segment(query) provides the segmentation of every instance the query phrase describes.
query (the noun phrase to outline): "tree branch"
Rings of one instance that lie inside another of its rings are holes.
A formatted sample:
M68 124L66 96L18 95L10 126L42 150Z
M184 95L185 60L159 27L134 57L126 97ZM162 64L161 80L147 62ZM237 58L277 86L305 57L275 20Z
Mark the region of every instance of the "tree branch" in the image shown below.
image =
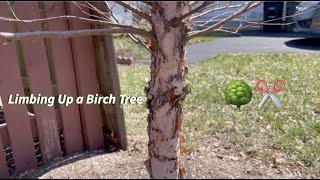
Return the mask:
M190 1L189 4L189 6L192 6L198 2L199 1Z
M206 8L208 6L214 3L212 2L214 1L206 1L204 2L199 6L185 14L181 17L181 21L182 20L189 17L195 13L199 12Z
M68 38L86 36L99 35L103 35L111 33L117 34L118 33L130 33L137 34L148 37L152 40L154 40L152 34L149 32L134 28L119 28L115 29L88 29L80 30L60 31L42 31L28 32L18 33L0 32L0 39L4 39L6 42L10 42L18 40L30 39L43 38Z
M262 25L274 25L284 26L292 24L294 24L294 22L282 23L270 23L273 21L282 19L282 17L280 18L272 19L261 22L255 22L249 21L242 19L232 19L237 21L241 22L240 23L238 27L236 27L234 31L232 30L228 30L220 28L218 29L212 30L215 32L225 32L238 35L242 35L238 33L239 30L244 29L250 27L258 27ZM313 10L320 9L320 6L316 6L316 7L311 9L304 12L296 13L292 15L283 16L286 18L291 17L293 17L306 13ZM198 26L205 27L205 25L214 21L210 21L213 19L221 15L222 14L217 15L217 16L212 18L208 21L207 21L203 24L198 25ZM246 23L246 25L243 25L242 22Z
M242 34L238 33L238 27L236 31L232 31L224 29L216 29L215 32L223 32L233 34L238 36L242 36L240 35Z
M292 14L294 15L289 15L279 18L267 20L262 22L258 22L248 21L244 19L232 19L240 22L240 26L237 27L235 31L228 30L222 29L216 29L212 31L216 32L219 31L226 32L234 34L241 35L237 32L240 30L251 27L259 27L262 25L279 25L284 26L294 24L294 22L282 23L272 23L272 21L279 20L280 20L283 18L293 17L306 13L313 11L317 9L320 9L320 5L315 7L303 12ZM207 21L193 21L193 23L197 23L196 26L201 27L210 27L205 25L209 24L207 23L215 22L212 20L216 18L223 14L218 15L216 16ZM238 5L235 6L228 6L231 8L240 6ZM202 15L207 12L203 12L205 13L201 13L200 15ZM221 8L217 8L218 10L223 9ZM228 11L231 12L236 12L234 11ZM227 12L223 12L224 15L224 13L229 13ZM243 22L246 24L241 24ZM209 10L211 12L212 10L213 9ZM225 9L225 7L222 8Z
M214 29L218 29L240 15L260 5L263 2L258 2L254 4L253 3L255 2L248 2L246 6L237 12L233 14L221 21L209 27L199 31L192 33L188 35L187 40L189 40L196 37L206 34L214 30Z
M7 3L11 12L11 14L15 19L19 20L19 19L15 12L13 7L12 6L13 2L7 1ZM26 25L29 30L32 31L34 30L28 25Z
M7 1L7 3L12 14L15 18L15 19L19 19L16 15L13 9L11 2Z
M151 53L151 51L147 44L133 34L129 34L131 33L128 34L131 39L136 43L140 43L142 45ZM119 23L119 20L115 17L108 4L107 2L106 5L109 10L110 14L110 16L112 16L114 20L118 23Z
M236 11L228 11L224 12L215 16L211 17L209 20L203 21L193 21L193 22L195 26L204 27L208 24L214 22L215 19L228 13L233 13Z
M235 8L243 6L243 4L238 4L240 5L232 5L234 6L229 5L227 6L221 7L210 9L195 16L192 16L191 19L192 20L200 17L207 14L212 12L215 11L221 10L229 8Z
M92 19L81 17L69 15L63 15L65 16L60 16L45 18L28 20L16 19L5 17L0 17L0 21L8 22L13 23L41 23L56 20L62 20L60 19L69 20L77 20L84 21L97 24L107 25L115 27L126 28L131 28L132 26L125 25L121 24L115 23L99 20Z
M88 7L89 9L94 11L95 12L96 12L102 16L110 21L111 21L110 17L110 13L106 12L103 11L99 9L93 5L89 2L85 1L90 7ZM104 2L105 4L106 6L106 2Z
M152 1L140 1L152 7L154 4L154 2Z
M78 2L74 1L72 1L73 4L78 7L83 14L88 16L89 17L95 17L95 18L103 21L107 21L110 20L103 17L95 15L89 13L81 7L79 6L83 6L83 7L88 9L89 10L93 8L88 7L88 6Z
M144 13L132 6L122 1L116 1L114 2L120 5L129 10L145 19L149 22L151 22L151 16L148 16L150 15Z
M287 18L292 17L292 18L299 15L305 14L312 11L317 10L319 10L320 8L320 6L316 6L313 8L311 8L305 11L298 13L292 14L294 15L289 15L278 18L268 20L261 22L254 22L242 20L243 21L246 23L250 24L261 25L287 25L294 24L294 22L286 23L268 23L270 22L280 20L283 18ZM250 27L250 25L247 25L242 28L249 27Z

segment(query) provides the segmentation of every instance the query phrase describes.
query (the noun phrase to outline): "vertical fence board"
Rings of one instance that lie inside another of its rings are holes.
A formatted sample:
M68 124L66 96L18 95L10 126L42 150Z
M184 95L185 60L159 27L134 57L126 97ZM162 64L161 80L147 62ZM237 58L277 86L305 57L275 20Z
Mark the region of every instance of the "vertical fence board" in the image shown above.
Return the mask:
M100 90L103 95L113 94L118 98L121 94L120 83L115 55L112 36L111 34L108 34L104 36L93 36L94 43L96 56L96 60L98 73ZM127 136L124 117L123 109L120 103L120 99L117 98L114 105L105 105L108 115L104 118L108 118L107 120L111 122L112 130L115 134L122 150L127 150ZM89 2L98 9L103 12L108 12L108 9L105 3L106 2L98 1ZM108 28L108 25L101 25L95 24L97 25L92 25L96 28ZM99 16L98 12L94 12L94 15Z
M29 81L30 89L32 94L36 95L40 94L48 97L53 95L52 91L52 87L48 62L47 58L46 51L43 39L38 39L36 40L22 40L21 43L24 58ZM61 155L61 150L57 125L56 115L54 107L50 107L46 105L35 104L33 105L37 122L42 158L44 162L46 162L53 158ZM40 18L39 11L38 2L14 2L13 7L16 14L19 18L24 19L36 19ZM37 30L41 30L41 24L29 24L29 26L23 24L19 24L18 28L20 32L28 32Z
M0 124L0 139L2 140L2 144L5 149L11 146L9 133L8 132L7 123L2 123L4 124Z
M24 94L22 82L19 68L19 64L14 43L12 43L5 45L1 43L0 46L0 63L1 61L0 70L0 94L4 107L4 111L9 133L13 154L14 161L17 172L20 172L37 167L32 137L31 126L30 128L29 118L27 113L27 109L26 105L8 105L8 100L9 94L17 94L22 95ZM6 2L0 2L0 16L9 17L8 7ZM0 21L0 31L7 32L12 32L13 29L11 24Z
M9 175L6 161L5 157L4 150L1 138L0 139L0 179L9 178Z
M95 66L94 55L94 51L93 44L91 35L82 37L71 38L71 44L74 62L75 66L78 94L85 97L89 94L94 94L99 93L98 89L98 85ZM102 149L104 144L102 128L102 123L101 110L99 105L95 105L81 104L80 107L83 126L84 140L86 148L90 150L98 149ZM89 12L87 8L80 9L72 3L68 1L67 6L67 13L75 16L88 17L81 10ZM74 21L69 21L69 28L74 30L79 29L91 29L90 24L84 22Z
M51 47L53 63L55 68L55 72L58 92L58 94L64 94L77 98L77 93L75 76L70 43L70 39L49 39ZM83 143L81 127L81 121L80 117L79 106L74 102L67 107L64 105L59 105L61 113L63 126L63 130L65 142L65 146L67 155L77 152L83 151ZM65 9L65 2L52 2L48 1L44 3L46 17L50 17L61 16L66 14ZM48 23L48 30L53 31L57 31L68 30L68 26L67 21L62 20L60 21L54 21Z

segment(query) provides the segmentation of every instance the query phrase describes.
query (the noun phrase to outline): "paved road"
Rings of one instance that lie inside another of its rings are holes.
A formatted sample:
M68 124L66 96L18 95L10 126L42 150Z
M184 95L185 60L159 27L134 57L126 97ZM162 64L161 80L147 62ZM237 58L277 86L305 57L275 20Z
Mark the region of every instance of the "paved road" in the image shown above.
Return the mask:
M216 39L212 41L190 45L187 49L186 56L189 63L193 63L208 59L216 55L225 53L254 52L316 52L320 53L320 38L314 38L314 35L309 35L297 33L274 33L252 32L247 33L242 33L242 37L225 37ZM307 36L309 38L304 38Z

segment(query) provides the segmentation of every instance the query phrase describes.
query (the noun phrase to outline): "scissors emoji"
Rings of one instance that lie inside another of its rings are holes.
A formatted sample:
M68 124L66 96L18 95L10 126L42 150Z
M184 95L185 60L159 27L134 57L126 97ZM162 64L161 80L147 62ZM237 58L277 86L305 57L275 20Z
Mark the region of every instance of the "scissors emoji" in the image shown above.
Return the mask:
M262 100L261 101L259 105L259 109L262 109L265 105L268 99L271 98L277 108L281 108L281 105L279 101L274 94L274 93L278 93L283 91L285 88L285 83L281 80L276 80L274 84L273 85L271 90L269 90L267 83L265 80L258 80L258 81L256 84L256 90L261 93L266 93Z

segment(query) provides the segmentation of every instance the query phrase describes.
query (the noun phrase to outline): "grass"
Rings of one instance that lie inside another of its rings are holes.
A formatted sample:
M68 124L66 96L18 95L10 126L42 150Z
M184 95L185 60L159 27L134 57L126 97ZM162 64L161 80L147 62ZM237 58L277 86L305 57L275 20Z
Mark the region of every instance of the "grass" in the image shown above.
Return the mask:
M191 84L193 92L186 98L184 105L185 109L184 114L183 133L186 137L187 143L189 148L197 146L201 143L201 139L216 136L224 139L225 144L229 144L238 152L243 152L263 159L267 162L271 162L274 153L283 153L290 164L311 167L315 167L320 153L320 56L313 54L278 54L238 54L220 55L201 63L189 65L189 78L187 83ZM120 66L120 74L122 89L122 93L135 96L145 96L143 90L149 78L149 66L141 65L132 66ZM251 102L247 105L242 106L240 110L235 107L226 104L223 92L226 85L233 79L241 79L248 83L253 89L253 96ZM282 104L282 109L276 109L270 99L263 110L257 109L263 95L255 91L254 86L257 79L265 79L270 85L277 79L282 79L287 84L284 92L276 95ZM147 111L144 105L125 105L128 134L146 130L146 119Z
M143 45L138 44L133 41L128 37L123 37L117 36L112 40L114 40L114 44L116 53L117 56L132 57L137 60L146 60L150 59L150 54L147 49L142 46Z
M189 43L190 44L201 43L210 41L218 38L218 36L216 35L209 34L205 35L198 37L195 38L190 40Z
M119 36L114 36L114 43L116 54L117 56L132 57L137 60L149 60L150 58L150 54L146 48L141 45L134 42L128 37L126 36L123 37ZM199 37L195 38L189 41L189 45L190 44L200 43L210 41L215 39L219 37L216 35L212 35L208 34L210 35L206 35Z

